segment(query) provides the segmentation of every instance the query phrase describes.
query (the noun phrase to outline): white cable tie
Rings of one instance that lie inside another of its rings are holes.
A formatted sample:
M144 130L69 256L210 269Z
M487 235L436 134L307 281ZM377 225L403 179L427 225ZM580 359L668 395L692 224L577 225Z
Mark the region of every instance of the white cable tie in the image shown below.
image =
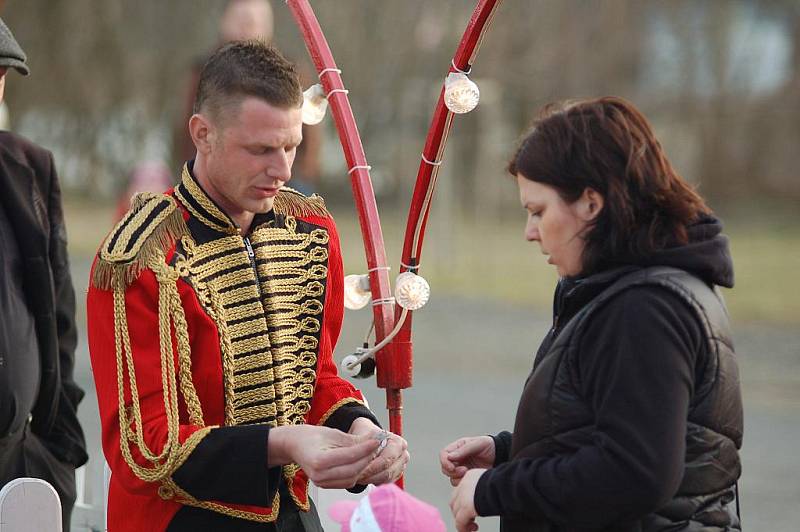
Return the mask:
M395 304L395 298L393 297L389 297L387 298L377 299L372 301L372 306L376 306L386 304Z
M388 266L380 266L368 270L368 273L370 273L375 271L382 270L390 271L392 267Z
M335 72L339 74L343 73L340 69L336 68L324 68L317 76L321 79L324 74L331 72Z
M421 156L422 160L426 163L432 166L439 166L441 165L443 161L442 160L438 161L431 161L427 159L423 153Z
M362 169L364 169L368 171L372 168L370 165L357 165L355 166L354 166L348 170L348 175L352 174L355 170Z
M349 90L345 89L332 89L331 91L326 94L326 98L329 99L331 95L335 94L336 93L341 93L345 94L345 95L349 93Z
M452 66L456 71L465 75L469 75L471 72L471 64L467 71L464 71L458 68L455 64L454 59L450 61Z
M420 265L419 264L412 266L413 265L408 265L404 263L401 260L400 265L405 268L409 271L413 271L419 269Z

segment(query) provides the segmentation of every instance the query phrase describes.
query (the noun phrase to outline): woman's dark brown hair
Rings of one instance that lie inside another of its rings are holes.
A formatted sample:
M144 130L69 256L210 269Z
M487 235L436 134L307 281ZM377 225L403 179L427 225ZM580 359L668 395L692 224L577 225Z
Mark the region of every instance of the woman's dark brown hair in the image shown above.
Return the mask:
M554 187L567 204L576 201L587 187L599 192L604 198L604 208L584 234L583 275L590 274L612 265L635 261L663 248L688 243L687 227L711 210L694 190L672 167L646 118L628 101L613 96L596 99L551 104L543 108L530 131L526 134L508 166L511 174Z

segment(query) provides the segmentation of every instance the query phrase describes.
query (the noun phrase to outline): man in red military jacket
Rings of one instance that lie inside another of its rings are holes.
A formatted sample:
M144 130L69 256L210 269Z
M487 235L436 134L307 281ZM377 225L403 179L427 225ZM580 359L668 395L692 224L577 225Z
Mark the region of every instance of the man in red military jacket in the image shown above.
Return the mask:
M343 317L342 266L337 232L321 198L307 197L283 186L290 178L295 151L301 140L301 88L293 68L275 49L256 42L227 44L211 57L204 68L189 129L197 150L196 158L185 165L180 183L167 194L141 194L103 244L94 265L88 297L89 343L100 408L104 452L112 471L108 510L109 530L322 530L306 489L309 479L324 487L352 487L393 481L401 475L409 458L404 439L391 434L381 450L375 437L382 432L359 391L338 376L332 357Z

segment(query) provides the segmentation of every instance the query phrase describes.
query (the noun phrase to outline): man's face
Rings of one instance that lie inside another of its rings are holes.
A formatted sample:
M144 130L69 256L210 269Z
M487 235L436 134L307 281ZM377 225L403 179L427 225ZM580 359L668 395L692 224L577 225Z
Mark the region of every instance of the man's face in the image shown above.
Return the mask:
M255 97L245 97L240 103L236 113L236 107L221 120L212 121L209 148L206 158L209 186L214 189L213 195L228 214L234 218L243 213L263 213L272 209L274 198L282 186L291 179L291 170L297 147L302 139L301 108L285 109L273 106Z
M7 67L0 67L0 103L2 103L4 95L5 80L5 76L7 71Z

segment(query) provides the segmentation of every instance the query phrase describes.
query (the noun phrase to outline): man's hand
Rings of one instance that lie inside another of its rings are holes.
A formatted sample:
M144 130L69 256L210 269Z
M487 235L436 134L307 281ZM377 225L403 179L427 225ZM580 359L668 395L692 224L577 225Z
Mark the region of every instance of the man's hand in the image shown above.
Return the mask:
M357 418L352 424L349 432L354 435L365 436L371 438L379 443L379 454L371 462L358 480L357 484L373 484L378 485L396 481L404 472L410 459L410 454L407 449L407 443L405 439L390 432L384 431L367 418Z
M440 451L441 472L450 479L451 485L457 486L468 470L478 468L488 469L494 465L495 457L495 447L494 440L489 436L480 436L462 438L453 442Z
M366 435L352 435L328 427L308 425L295 425L274 428L270 430L268 442L268 462L271 466L295 463L299 465L316 485L325 488L352 488L362 476L374 457L380 442Z
M478 530L478 526L475 520L477 513L474 504L475 489L478 481L486 469L470 469L461 479L457 486L453 490L449 505L455 520L456 528L458 532L472 532Z

